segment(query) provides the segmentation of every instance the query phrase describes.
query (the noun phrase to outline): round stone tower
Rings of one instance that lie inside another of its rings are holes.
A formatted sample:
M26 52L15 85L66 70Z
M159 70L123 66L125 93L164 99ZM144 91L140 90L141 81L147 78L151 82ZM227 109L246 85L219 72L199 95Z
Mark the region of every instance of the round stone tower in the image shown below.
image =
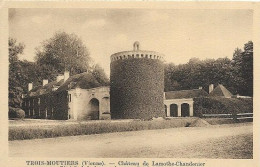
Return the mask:
M163 55L159 53L152 51L148 51L140 50L140 46L139 42L135 42L133 46L133 51L125 51L116 53L111 56L111 68L110 79L111 83L110 88L110 97L111 119L143 119L145 120L150 119L153 117L165 117L164 107L163 103L164 83L164 69L162 59L163 61Z

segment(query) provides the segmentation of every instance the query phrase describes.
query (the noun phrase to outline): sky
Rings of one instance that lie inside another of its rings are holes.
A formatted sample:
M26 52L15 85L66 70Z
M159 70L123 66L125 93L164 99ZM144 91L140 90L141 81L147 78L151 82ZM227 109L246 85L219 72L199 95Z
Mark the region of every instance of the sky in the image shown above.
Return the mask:
M9 9L9 37L17 39L17 41L25 44L24 54L19 57L22 60L34 61L36 47L40 47L42 42L52 37L58 31L64 31L68 33L74 33L80 37L88 49L93 60L104 68L105 72L109 75L110 71L110 57L113 53L132 50L134 41L139 41L141 50L148 50L155 51L165 54L164 58L166 63L182 64L187 63L189 59L195 57L203 60L209 58L220 58L227 57L231 59L235 48L239 48L243 49L244 44L253 39L253 11L244 9L218 9L214 10L204 9L187 9L183 10L179 9L95 9L43 9L45 8L33 9L28 8L26 9Z

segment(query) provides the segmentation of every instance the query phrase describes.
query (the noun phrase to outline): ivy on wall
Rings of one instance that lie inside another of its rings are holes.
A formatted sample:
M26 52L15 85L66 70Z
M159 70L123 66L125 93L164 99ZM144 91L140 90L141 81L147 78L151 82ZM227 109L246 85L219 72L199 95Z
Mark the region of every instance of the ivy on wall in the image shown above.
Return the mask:
M38 96L28 97L24 99L23 108L25 112L27 118L31 118L48 119L64 120L68 119L68 92L66 91L60 91L62 92L57 92L53 93L45 94Z
M164 72L163 63L159 60L143 58L141 59L132 58L128 59L118 60L111 63L110 90L110 95L111 119L150 119L153 117L165 117L163 102L164 78Z

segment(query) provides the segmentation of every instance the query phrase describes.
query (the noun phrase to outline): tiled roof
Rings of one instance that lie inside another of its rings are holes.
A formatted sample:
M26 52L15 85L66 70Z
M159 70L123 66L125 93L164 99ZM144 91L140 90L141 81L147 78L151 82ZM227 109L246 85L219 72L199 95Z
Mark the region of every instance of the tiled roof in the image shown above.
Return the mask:
M181 99L188 98L203 97L208 96L208 93L202 89L195 89L191 90L185 90L175 91L165 92L165 98L168 99Z
M57 92L72 89L78 87L82 89L88 89L96 87L104 86L96 80L96 79L91 73L85 72L83 73L74 75L70 77L64 82L64 79L60 80L59 82L55 81L53 81L43 86L38 86L32 89L28 94L28 96L37 96L50 93L53 92L53 88L57 87Z
M84 72L84 73L77 74L70 77L69 79L65 81L65 83L60 86L57 91L62 91L76 88L77 87L81 88L82 89L88 89L101 86L104 86L100 84L92 74L88 72Z

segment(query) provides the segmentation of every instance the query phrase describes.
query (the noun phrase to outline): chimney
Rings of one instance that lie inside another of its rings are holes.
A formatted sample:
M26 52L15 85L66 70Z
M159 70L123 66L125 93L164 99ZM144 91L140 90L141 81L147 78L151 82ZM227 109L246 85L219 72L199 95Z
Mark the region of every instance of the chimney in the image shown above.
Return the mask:
M56 79L57 82L62 81L60 80L64 79L64 76L62 75L58 75Z
M28 92L32 90L33 86L33 83L29 83L28 86Z
M43 85L44 87L47 83L48 85L48 80L46 79L44 79L43 81Z
M214 87L213 83L212 85L211 83L209 86L209 93L211 93L213 91Z
M70 75L69 71L66 70L64 73L64 83L70 76Z
M200 89L202 89L201 85L199 88Z

